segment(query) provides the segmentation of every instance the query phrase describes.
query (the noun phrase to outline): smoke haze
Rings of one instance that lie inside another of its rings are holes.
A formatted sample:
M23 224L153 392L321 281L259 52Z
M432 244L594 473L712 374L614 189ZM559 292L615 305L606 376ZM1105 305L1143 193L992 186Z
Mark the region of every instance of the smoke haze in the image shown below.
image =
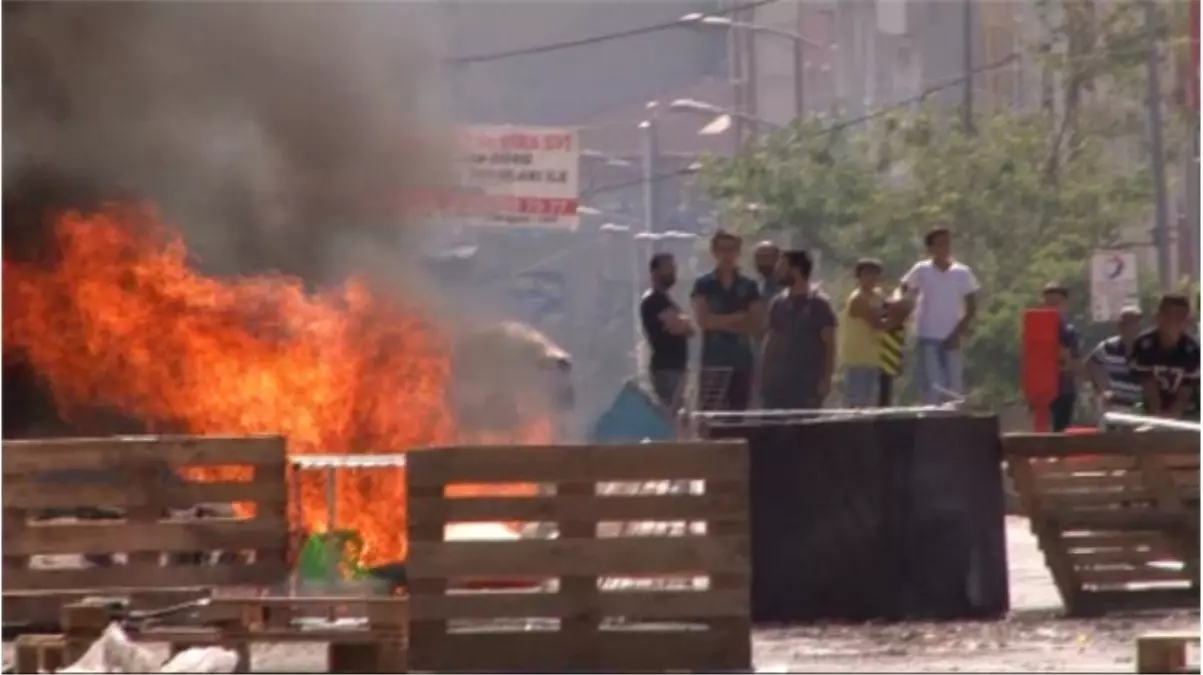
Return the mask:
M4 168L6 249L28 247L41 240L41 216L48 207L80 207L95 199L127 195L150 199L184 235L208 271L227 273L279 270L320 283L380 265L396 268L412 245L412 227L399 222L395 207L401 192L445 175L447 133L434 122L433 69L416 39L416 12L410 3L326 2L305 3L184 1L180 2L4 2Z

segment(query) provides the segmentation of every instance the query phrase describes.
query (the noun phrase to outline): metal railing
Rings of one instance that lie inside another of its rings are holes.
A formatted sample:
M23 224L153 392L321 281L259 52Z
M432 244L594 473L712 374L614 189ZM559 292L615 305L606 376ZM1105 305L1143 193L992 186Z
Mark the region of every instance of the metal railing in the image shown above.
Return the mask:
M1108 411L1101 416L1104 424L1135 427L1139 430L1165 430L1186 431L1198 433L1203 429L1199 423L1194 422L1120 412Z

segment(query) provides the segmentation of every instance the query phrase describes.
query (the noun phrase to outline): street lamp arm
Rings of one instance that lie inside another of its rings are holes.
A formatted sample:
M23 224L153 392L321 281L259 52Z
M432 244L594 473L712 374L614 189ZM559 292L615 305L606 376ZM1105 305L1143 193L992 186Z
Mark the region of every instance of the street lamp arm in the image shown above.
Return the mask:
M773 35L817 48L824 48L824 45L797 33L791 31L749 22L735 21L723 16L706 15L701 13L689 13L680 18L680 23L698 26L706 26L726 28L737 28L755 32Z
M778 130L783 129L783 126L766 119L745 113L731 110L709 103L692 99L677 99L668 104L668 111L673 112L686 112L716 115L726 115L738 118L749 122L766 125Z

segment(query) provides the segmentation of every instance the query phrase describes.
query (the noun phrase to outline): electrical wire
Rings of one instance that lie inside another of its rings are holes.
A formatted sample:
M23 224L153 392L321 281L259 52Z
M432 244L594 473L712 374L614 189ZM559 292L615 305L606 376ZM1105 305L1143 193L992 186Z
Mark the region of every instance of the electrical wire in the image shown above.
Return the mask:
M937 93L963 84L970 75L975 75L1006 67L1021 59L1021 53L1014 52L991 63L976 67L968 73L951 78L941 83L927 87L917 94L856 117L835 122L821 130L801 137L806 138L817 137L874 120L896 110L920 103ZM582 191L581 198L643 185L646 180L640 178ZM696 168L685 168L653 175L650 181L657 182L695 173ZM1142 47L1134 50L1112 52L1112 56L1144 52L1146 48ZM1174 38L1162 41L1169 46L1173 46L1186 40ZM1078 58L1085 60L1097 57L1097 54L1087 54Z
M490 62L524 56L540 54L658 32L674 28L685 28L692 27L691 23L679 19L616 32L572 40L490 53L448 58L446 62L454 66L459 66ZM706 16L725 16L756 8L778 1L776 0L756 0L724 9L706 12Z
M967 73L939 84L930 86L919 93L868 113L852 118L835 122L816 132L803 136L802 138L817 137L870 121L902 108L922 102L934 94L961 84L968 78ZM581 193L582 198L596 194L614 191L641 185L646 181L642 178L609 185L604 185ZM1001 59L974 69L970 74L974 75L1007 66L1020 58L1019 54L1013 53ZM656 182L694 173L696 169L686 168L654 175L651 180Z

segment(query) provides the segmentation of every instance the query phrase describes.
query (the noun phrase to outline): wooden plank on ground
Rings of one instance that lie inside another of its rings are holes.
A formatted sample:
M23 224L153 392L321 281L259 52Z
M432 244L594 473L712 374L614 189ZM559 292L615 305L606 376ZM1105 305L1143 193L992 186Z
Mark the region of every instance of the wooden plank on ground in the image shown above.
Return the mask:
M684 479L728 479L748 474L747 453L742 451L743 442L698 442L694 443L656 443L623 445L539 446L475 446L434 449L408 455L407 473L411 488L461 483L560 483L614 481L646 481Z
M91 590L55 591L4 591L2 612L4 624L25 624L50 625L57 624L63 606L80 602L89 597L101 596L127 598L131 609L140 610L160 608L207 596L211 589L199 588L138 589L108 588Z
M6 552L23 555L56 554L85 554L152 551L157 552L188 552L222 550L236 551L262 548L280 550L287 546L288 521L282 516L267 516L248 520L219 518L141 523L107 521L31 525L17 532L3 532L3 545Z
M131 436L121 437L78 439L4 440L0 465L5 473L32 473L66 469L99 470L117 469L132 464L160 465L169 468L192 466L279 466L286 463L285 439L280 436L252 436L230 437L204 436Z

